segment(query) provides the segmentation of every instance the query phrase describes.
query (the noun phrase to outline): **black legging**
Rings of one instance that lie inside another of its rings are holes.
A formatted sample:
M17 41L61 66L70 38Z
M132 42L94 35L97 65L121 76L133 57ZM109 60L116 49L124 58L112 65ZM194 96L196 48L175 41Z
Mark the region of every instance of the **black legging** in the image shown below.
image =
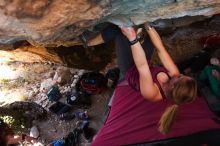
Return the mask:
M132 55L131 48L128 39L123 35L118 27L114 25L111 25L105 29L104 30L102 33L102 36L105 42L110 42L108 41L114 40L115 41L115 45L117 58L118 66L120 70L123 77L128 69L134 65L134 61ZM144 35L144 42L142 45L148 60L151 60L154 50L153 44L152 43L150 39L147 35Z

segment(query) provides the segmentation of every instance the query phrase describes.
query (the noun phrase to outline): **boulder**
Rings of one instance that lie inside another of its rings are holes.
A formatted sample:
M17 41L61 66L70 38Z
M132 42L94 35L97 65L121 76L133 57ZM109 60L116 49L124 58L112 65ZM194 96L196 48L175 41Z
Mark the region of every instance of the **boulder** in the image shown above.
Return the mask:
M158 20L184 17L185 16L211 16L220 13L220 1L216 0L142 0L125 0L121 1L117 0L70 0L66 1L60 0L28 0L30 1L22 0L0 0L0 44L11 44L18 41L25 40L37 46L72 46L77 44L81 44L80 37L84 32L92 36L101 30L106 22L110 22L119 25L129 26L142 24L143 22L148 21L152 22ZM196 19L194 18L189 21L196 21Z

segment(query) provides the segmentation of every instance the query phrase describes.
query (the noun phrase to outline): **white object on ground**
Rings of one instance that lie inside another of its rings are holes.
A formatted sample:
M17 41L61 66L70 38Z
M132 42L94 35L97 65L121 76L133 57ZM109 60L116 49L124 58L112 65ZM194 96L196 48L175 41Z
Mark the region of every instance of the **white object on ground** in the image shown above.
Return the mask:
M35 126L33 126L30 131L30 136L36 138L40 137L39 136L39 132L37 127Z

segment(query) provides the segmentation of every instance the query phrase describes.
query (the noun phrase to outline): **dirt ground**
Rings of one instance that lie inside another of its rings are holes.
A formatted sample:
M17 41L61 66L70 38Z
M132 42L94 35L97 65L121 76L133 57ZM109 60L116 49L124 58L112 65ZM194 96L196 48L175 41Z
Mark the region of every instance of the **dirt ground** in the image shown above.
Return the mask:
M70 121L63 121L58 118L58 116L52 113L48 113L48 117L45 120L41 121L37 121L35 122L40 131L41 136L40 139L43 143L47 143L55 139L59 139L63 137L64 137L76 127L77 119L74 119ZM101 94L92 96L92 106L87 108L80 108L72 107L72 108L71 112L82 111L88 111L88 113L91 117L90 124L89 122L89 127L93 128L96 132L100 129L103 124L104 121L107 114L107 104L110 96L112 92L112 90L107 90ZM89 143L81 134L80 139L82 140L80 145L85 146L90 145L90 141Z
M76 127L77 118L67 121L60 120L56 114L50 112L48 109L53 103L48 101L47 95L41 90L43 82L46 82L46 84L50 84L51 79L53 80L56 73L60 70L64 72L69 69L71 74L70 74L69 78L62 80L67 80L66 82L58 84L60 90L62 95L61 101L66 103L65 93L74 88L74 83L80 75L80 73L89 71L94 70L100 70L101 73L105 74L107 70L116 66L116 60L112 60L114 54L111 50L103 51L101 46L96 50L91 49L89 53L90 57L86 57L86 52L76 52L74 57L74 53L69 53L74 51L74 49L69 52L65 54L65 49L64 52L59 54L61 58L65 58L65 64L53 63L49 61L42 61L39 56L39 54L34 54L31 58L31 62L26 62L25 59L21 61L14 61L10 60L11 54L5 53L4 60L0 60L0 106L11 103L17 101L30 101L35 102L40 105L46 109L48 113L44 120L35 120L31 123L39 128L40 136L38 139L44 146L53 140L57 139L61 139L64 137ZM70 113L81 111L88 111L88 113L91 118L89 122L89 127L93 128L97 133L104 121L107 114L107 105L113 91L114 90L110 88L106 88L102 93L93 95L90 97L92 101L92 105L88 107L89 106L80 107L72 106ZM87 145L91 145L82 135L80 137L82 146ZM30 131L30 127L26 127L28 128L21 129L21 131ZM78 69L77 67L85 68L83 69ZM62 73L57 75L62 77ZM72 60L68 60L68 58L73 58ZM98 53L97 57L94 53ZM80 58L84 55L84 59ZM98 68L94 68L96 64ZM77 58L82 60L84 61L77 60ZM21 55L19 59L22 59ZM13 60L17 60L14 57ZM98 62L102 62L99 65ZM108 53L110 55L107 57ZM37 60L36 62L33 60Z

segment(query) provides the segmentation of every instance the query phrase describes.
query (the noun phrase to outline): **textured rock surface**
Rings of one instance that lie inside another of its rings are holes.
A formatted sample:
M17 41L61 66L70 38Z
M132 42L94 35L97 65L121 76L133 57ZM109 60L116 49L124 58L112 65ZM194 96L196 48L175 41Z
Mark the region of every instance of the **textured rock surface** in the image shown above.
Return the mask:
M79 35L85 31L98 30L102 27L100 24L107 22L112 22L121 25L127 25L140 24L147 20L148 21L154 21L160 19L166 19L182 17L187 15L190 16L200 15L209 16L215 14L220 13L220 0L144 0L91 0L28 0L0 0L0 44L9 44L21 40L27 40L33 44L47 46L58 46L62 45L67 46L71 46L80 43L79 39ZM96 26L94 30L94 26Z
M70 91L75 89L76 82L78 79L86 70L82 70L73 68L68 68L64 66L58 64L46 63L39 62L39 63L14 62L8 63L9 62L0 63L0 116L9 115L15 118L16 123L15 128L19 128L18 131L24 133L29 134L30 130L29 127L31 122L39 129L40 135L39 142L42 142L44 146L53 140L57 139L61 139L64 137L76 127L77 118L70 121L63 121L58 118L60 117L49 111L49 107L55 103L49 101L46 92L41 90L44 81L46 86L50 86L52 80L48 79L55 77L56 72L61 72L56 75L62 79L62 71L65 75L67 68L71 73L71 79L69 79L68 83L62 84L58 83L59 89L62 95L60 101L66 103L66 93ZM106 107L108 102L108 100L112 93L114 89L108 88L101 94L96 94L91 96L92 104L91 106L72 106L70 113L80 112L86 110L92 118L89 125L97 131L101 127L103 123L105 118L103 118L107 111ZM89 146L88 141L84 140L82 134L80 139L81 143L79 146ZM116 64L113 62L102 71L104 75L108 69L112 68ZM20 120L25 128L21 128L20 124L16 121ZM2 70L7 73L2 76ZM11 73L16 74L16 76L9 76L13 74ZM23 99L21 102L21 98ZM44 118L41 120L39 119Z
M175 27L175 26L169 29L167 28L162 30L166 32L166 34L163 34L162 37L164 43L170 54L177 63L181 62L191 57L195 54L199 52L204 47L201 41L203 37L209 37L207 36L215 35L220 33L220 26L219 28L220 22L220 15L216 15L210 19L208 19L204 21L200 21L192 24L188 26L180 27ZM164 33L161 30L160 34ZM167 31L170 30L171 32Z
M8 51L5 49L6 50L1 50L1 49L5 47L0 47L0 64L3 61L14 62L12 61L25 62L32 62L30 63L39 62L43 62L50 61L56 63L64 63L60 60L62 59L54 52L50 51L49 50L43 47L40 47L28 45L25 45L18 48L14 47L7 47L9 48L7 49L12 51ZM13 50L11 50L12 48Z
M45 109L41 106L33 102L20 102L18 101L4 106L0 106L0 114L1 116L8 115L13 117L17 120L24 118L25 122L28 122L26 123L29 127L31 125L31 121L35 119L41 119L45 118L45 117L47 113Z

